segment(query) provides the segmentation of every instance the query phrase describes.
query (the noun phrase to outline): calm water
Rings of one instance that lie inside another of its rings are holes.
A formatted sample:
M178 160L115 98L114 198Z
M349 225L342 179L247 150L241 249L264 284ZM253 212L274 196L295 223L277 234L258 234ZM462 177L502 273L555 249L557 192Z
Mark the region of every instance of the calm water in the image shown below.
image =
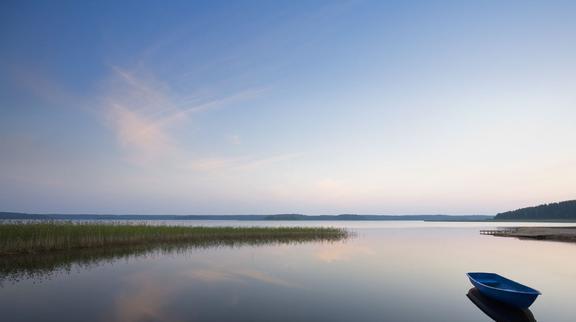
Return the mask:
M479 229L504 224L397 222L252 222L194 221L177 224L214 225L322 225L347 227L356 232L356 237L342 242L316 242L312 243L208 248L201 249L185 248L130 251L64 258L27 258L23 260L32 269L19 271L8 271L4 262L0 292L0 314L2 321L337 321L492 321L465 296L471 286L465 276L467 271L494 271L539 289L543 294L530 309L537 321L574 321L576 317L573 291L576 280L576 244L522 240L479 235Z

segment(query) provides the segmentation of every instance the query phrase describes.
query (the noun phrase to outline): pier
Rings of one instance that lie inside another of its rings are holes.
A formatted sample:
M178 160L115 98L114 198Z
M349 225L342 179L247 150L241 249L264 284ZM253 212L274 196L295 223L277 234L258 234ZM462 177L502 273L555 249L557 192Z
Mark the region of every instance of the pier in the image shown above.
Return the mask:
M512 227L480 230L480 234L502 237L514 237L522 239L545 240L568 242L576 242L576 226L567 226L565 227Z
M501 236L506 236L510 234L516 233L518 230L517 226L512 228L502 228L492 229L480 230L480 234L484 235Z

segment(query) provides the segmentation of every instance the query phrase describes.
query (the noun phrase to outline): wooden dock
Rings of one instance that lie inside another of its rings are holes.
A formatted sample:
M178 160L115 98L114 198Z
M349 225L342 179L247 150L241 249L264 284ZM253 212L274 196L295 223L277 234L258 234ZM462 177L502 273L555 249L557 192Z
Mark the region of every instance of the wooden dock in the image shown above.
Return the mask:
M503 227L492 229L480 230L480 234L501 237L513 237L523 239L544 240L548 240L566 242L576 242L576 227L569 227Z
M519 229L515 227L512 228L502 228L492 229L480 230L480 234L484 235L501 236L506 236L510 234L516 233Z

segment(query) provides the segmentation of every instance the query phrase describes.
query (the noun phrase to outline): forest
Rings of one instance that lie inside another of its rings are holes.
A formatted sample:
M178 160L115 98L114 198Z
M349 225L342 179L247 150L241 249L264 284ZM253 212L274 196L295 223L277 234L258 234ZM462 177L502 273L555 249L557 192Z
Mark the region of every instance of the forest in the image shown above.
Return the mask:
M496 215L495 220L576 220L576 200L570 200L561 202L538 205L538 206L523 208L511 211L500 213Z

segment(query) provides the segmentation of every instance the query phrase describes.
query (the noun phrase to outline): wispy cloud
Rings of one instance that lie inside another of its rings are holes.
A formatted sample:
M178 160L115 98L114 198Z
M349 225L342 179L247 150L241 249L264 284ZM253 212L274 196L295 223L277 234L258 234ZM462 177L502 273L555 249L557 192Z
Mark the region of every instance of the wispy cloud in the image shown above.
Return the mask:
M114 130L120 145L129 155L132 160L137 161L150 161L157 156L166 155L166 153L175 151L175 143L164 126L156 120L144 114L123 105L113 103L108 107L107 116Z
M193 114L202 113L215 109L232 106L236 103L255 98L264 93L265 89L249 89L226 96L214 98L206 98L188 94L175 93L168 85L142 72L133 72L113 66L113 75L105 91L103 100L107 123L113 131L122 150L127 159L137 164L144 165L158 163L175 165L180 168L202 171L226 168L237 169L251 169L269 163L293 158L297 154L284 154L260 157L248 156L226 157L204 157L187 148L183 148L182 142L172 133L181 126L185 126L194 121ZM230 139L233 144L240 144L240 137L234 134Z
M190 168L195 170L206 171L226 169L247 170L253 170L273 163L285 161L297 158L302 155L299 153L286 153L263 157L243 156L232 158L203 158L191 160L189 164Z
M119 68L114 66L113 74L105 91L103 100L106 119L116 136L119 144L125 154L132 161L140 163L149 163L161 156L172 155L177 149L176 141L171 135L171 131L176 122L174 115L178 115L180 111L167 86L151 77L145 77Z
M231 135L229 138L229 142L234 145L238 145L242 144L242 141L240 136L235 134L236 135Z

